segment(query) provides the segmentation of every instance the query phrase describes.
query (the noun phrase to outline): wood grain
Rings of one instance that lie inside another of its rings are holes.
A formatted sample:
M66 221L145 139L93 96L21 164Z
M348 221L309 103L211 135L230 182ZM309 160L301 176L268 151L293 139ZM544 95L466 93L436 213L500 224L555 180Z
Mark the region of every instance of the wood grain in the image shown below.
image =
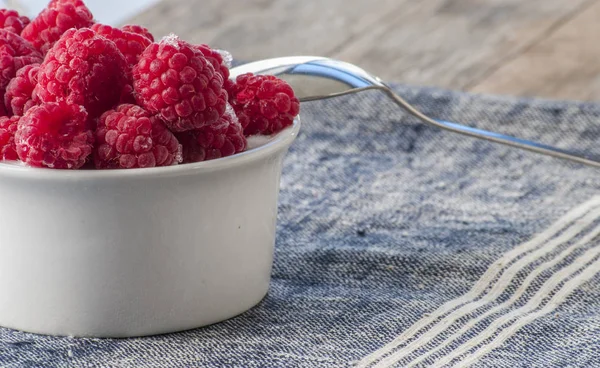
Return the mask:
M238 59L247 60L290 55L329 55L332 51L365 31L387 14L399 11L409 0L377 0L377 7L370 0L339 0L309 1L287 0L205 0L201 1L187 0L167 0L130 20L145 25L158 37L173 32L187 40L229 50Z
M351 61L381 74L383 78L389 78L411 84L435 85L455 89L463 89L477 81L489 72L535 43L564 18L588 5L591 1L583 0L432 0L417 2L385 23L380 24L374 29L335 54L338 58Z
M600 44L598 40L600 33L600 1L572 19L545 39L514 59L506 63L484 80L473 86L472 90L476 92L488 92L506 94L547 97L561 99L600 100Z
M355 63L387 80L420 85L430 85L483 92L585 99L594 99L600 96L600 47L596 46L595 37L600 30L600 0L322 0L201 0L165 0L129 21L147 25L157 37L173 32L190 41L230 50L236 58L248 60L287 55L326 55Z

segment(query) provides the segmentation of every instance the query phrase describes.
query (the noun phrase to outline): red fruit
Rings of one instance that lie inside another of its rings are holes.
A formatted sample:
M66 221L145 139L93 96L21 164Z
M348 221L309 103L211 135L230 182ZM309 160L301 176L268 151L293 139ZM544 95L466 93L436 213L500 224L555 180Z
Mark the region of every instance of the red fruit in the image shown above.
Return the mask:
M13 10L5 9L0 9L0 28L7 30L20 35L25 26L27 26L30 22L29 18L25 16L20 16L17 11Z
M228 106L227 110L219 120L215 124L195 130L180 133L176 134L183 146L183 157L185 163L204 161L232 155L244 151L247 145L246 137L243 134L243 130L232 108Z
M117 48L113 42L97 34L90 29L84 28L78 30L72 29L67 31L55 45L49 51L40 67L36 92L42 102L66 101L67 103L83 105L92 119L118 104L121 92L129 82L127 63L123 55Z
M94 23L92 14L82 0L53 0L48 5L31 23L24 28L21 34L25 39L29 41L39 50L44 54L60 39L64 32L72 28L80 28L89 27Z
M175 35L164 38L160 43L153 43L143 52L138 63L133 69L133 75L135 95L139 103L152 113L158 113L169 129L176 132L197 129L215 123L224 112L227 98L226 92L222 89L223 79L221 75L215 71L209 61L193 46L179 39Z
M299 114L299 101L295 96L293 91L287 82L270 75L255 75L249 73L238 76L234 84L228 86L229 100L235 110L240 122L244 128L244 132L246 136L257 134L274 134L291 125L295 116Z
M124 56L131 69L136 64L137 64L139 57L146 47L152 43L149 39L138 34L125 31L107 25L96 23L90 28L99 34L112 41L113 41L119 50Z
M42 63L42 55L26 40L14 33L0 28L0 92L3 95L6 88L9 83L15 76L18 70L27 65L38 63Z
M16 152L15 139L14 139L20 117L18 116L9 117L3 116L5 117L0 117L0 160L18 160L18 156Z
M160 120L139 106L128 104L118 106L116 110L107 111L100 117L96 133L96 147L94 153L94 161L97 169L120 169L153 167L174 165L181 161L181 146L175 137Z
M39 103L37 96L33 92L37 82L37 77L40 64L30 64L18 70L15 78L12 79L8 85L4 97L4 103L8 114L13 115L22 116L30 108Z
M223 55L218 50L212 49L206 44L196 45L196 47L205 57L212 65L216 72L220 73L224 81L228 80L230 75L228 65L227 66L228 61L224 60Z
M146 28L142 26L138 25L125 25L120 29L127 32L135 33L143 36L147 38L151 41L154 42L154 38L150 31Z
M35 167L46 167L58 169L77 169L83 166L91 153L94 140L93 135L88 123L88 115L82 106L61 102L57 103L46 103L30 108L21 119L15 137L16 147L19 158L24 162Z

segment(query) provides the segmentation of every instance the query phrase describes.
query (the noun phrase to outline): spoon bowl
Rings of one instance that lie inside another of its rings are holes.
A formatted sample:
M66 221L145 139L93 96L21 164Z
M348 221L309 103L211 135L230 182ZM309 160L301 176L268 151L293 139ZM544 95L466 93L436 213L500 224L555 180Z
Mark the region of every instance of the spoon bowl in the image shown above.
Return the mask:
M595 167L600 167L600 158L593 155L575 150L568 150L520 138L475 128L465 124L447 121L430 117L420 111L397 94L379 78L355 65L345 62L323 57L301 56L293 56L262 60L242 65L232 70L231 77L250 72L257 74L271 74L285 80L291 85L300 101L305 102L331 98L369 90L380 90L402 109L426 124L455 133L545 155Z

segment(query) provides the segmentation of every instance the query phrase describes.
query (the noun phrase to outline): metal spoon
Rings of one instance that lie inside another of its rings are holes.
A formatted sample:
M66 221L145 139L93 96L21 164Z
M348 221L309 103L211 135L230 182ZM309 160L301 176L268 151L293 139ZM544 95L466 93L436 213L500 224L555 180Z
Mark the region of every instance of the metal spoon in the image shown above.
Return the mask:
M275 75L287 81L292 87L301 102L325 99L368 90L380 90L384 92L398 105L409 113L427 124L456 133L546 155L596 167L600 167L600 158L579 152L571 151L523 139L470 127L456 123L431 118L423 113L399 96L379 78L352 64L323 57L299 56L292 56L262 60L242 65L231 69L231 77L234 78L244 73L265 74Z

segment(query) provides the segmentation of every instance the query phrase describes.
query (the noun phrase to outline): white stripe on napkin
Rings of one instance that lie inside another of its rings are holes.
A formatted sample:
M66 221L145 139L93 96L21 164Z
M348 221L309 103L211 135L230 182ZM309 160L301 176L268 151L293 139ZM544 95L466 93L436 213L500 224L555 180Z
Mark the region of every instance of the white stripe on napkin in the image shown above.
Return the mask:
M539 275L564 261L578 249L587 245L594 239L600 235L600 226L597 226L595 229L580 240L574 245L563 250L552 261L537 267L530 273L510 299L471 320L459 330L449 336L439 345L435 348L424 354L410 363L407 368L412 367L426 359L430 356L441 350L460 337L479 322L490 316L514 305L525 293L528 288ZM562 270L556 273L549 279L545 281L543 286L532 296L530 301L534 300L540 302L542 298L547 296L552 289L547 289L551 284L553 289L561 281L559 276L565 276ZM477 341L481 342L480 335L476 335L470 342L471 346ZM492 302L486 295L482 299ZM591 257L590 250L585 255ZM575 260L577 267L581 267L581 263L577 264ZM481 306L487 303L480 303ZM594 214L599 215L593 212L589 214Z
M600 196L591 199L568 213L539 235L508 252L493 264L489 268L468 293L446 303L431 314L421 319L395 339L380 349L362 359L356 366L357 368L370 366L387 367L394 364L416 350L426 345L455 321L489 302L496 300L507 288L516 274L523 271L528 265L541 259L572 240L597 219L600 215ZM576 247L581 246L581 241L564 250L558 255L560 259L551 263L558 264ZM544 270L550 267L547 262L537 266L545 265ZM594 239L590 236L586 236L587 241ZM423 333L415 339L419 332Z
M535 311L526 315L522 318L518 319L515 324L501 331L489 344L478 350L473 354L465 358L457 367L468 367L495 348L500 346L509 338L516 333L519 329L540 317L553 312L560 304L564 302L571 293L585 283L589 281L599 272L600 266L600 259L597 260L583 268L581 274L567 282L545 305L541 310Z
M441 366L466 353L475 346L489 339L498 332L499 328L515 319L518 321L514 325L519 324L521 318L525 320L529 320L529 315L534 314L541 316L535 311L541 307L543 302L554 292L552 299L543 304L551 303L555 305L552 309L557 307L557 303L561 302L572 292L584 282L600 270L590 266L597 265L599 261L587 263L600 256L600 247L596 247L587 251L579 257L570 265L553 274L551 278L546 281L540 290L528 300L526 304L519 308L512 311L506 311L505 314L490 324L486 329L475 336L468 344L464 344L440 360L435 363ZM513 326L511 326L504 331L509 331L509 335L516 333L518 329ZM597 228L591 235L598 236L600 233ZM580 272L576 277L572 276ZM588 278L590 272L593 274ZM588 242L593 239L588 238ZM567 281L572 277L571 281Z

